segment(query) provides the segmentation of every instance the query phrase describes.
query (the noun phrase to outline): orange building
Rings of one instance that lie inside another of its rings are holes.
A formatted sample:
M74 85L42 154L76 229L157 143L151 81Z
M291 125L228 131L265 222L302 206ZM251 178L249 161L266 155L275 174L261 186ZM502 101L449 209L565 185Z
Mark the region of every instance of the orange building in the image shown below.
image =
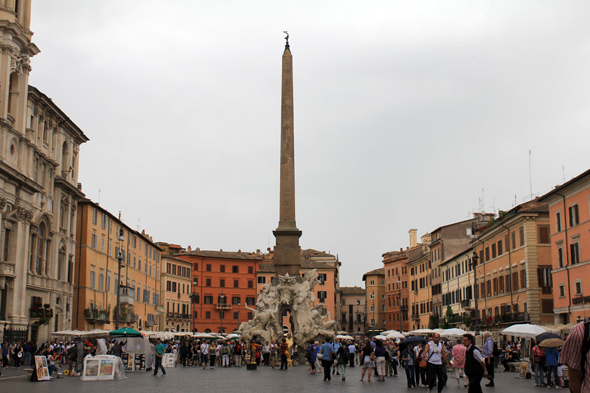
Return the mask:
M580 321L590 317L590 285L585 277L590 277L590 223L590 169L558 187L538 199L549 204L550 239L551 247L552 277L547 278L549 285L553 286L554 312L554 323L567 323Z
M373 335L386 330L385 289L385 272L384 268L380 268L371 271L364 274L362 278L365 282L366 300L366 319L367 323L365 329L365 334Z
M117 290L120 290L121 311L120 316L120 326L129 326L142 330L158 330L158 318L163 310L160 304L160 249L145 232L140 233L125 225L120 219L89 199L84 199L78 202L75 262L76 266L74 295L76 300L73 311L73 328L78 330L107 329L115 329L115 310L117 302ZM122 258L121 276L118 277L119 254ZM118 240L121 233L124 240Z
M339 279L339 269L341 262L333 255L325 252L312 249L306 249L301 251L301 265L299 269L299 273L302 277L307 271L315 269L318 276L319 282L314 289L315 300L311 307L321 304L333 320L337 321L337 326L341 326L340 300L341 292L338 285ZM257 275L257 293L261 292L265 283L269 282L276 275L275 268L273 261L274 252L268 248L268 254L264 255L264 259L259 268ZM290 326L286 317L283 321L283 326L289 330Z
M495 220L476 228L477 238L474 243L478 259L476 271L478 298L478 307L481 317L480 326L489 330L502 328L514 323L525 322L536 324L546 324L553 323L553 298L551 284L551 250L550 246L548 204L534 200L517 206L506 212L501 211ZM445 279L452 278L448 269L445 273ZM446 298L444 305L450 304L452 299ZM464 296L459 299L468 299Z
M208 251L197 249L193 251L190 247L186 250L173 255L192 264L192 294L193 298L192 309L193 331L202 332L231 332L239 328L240 324L252 319L252 312L246 309L245 305L255 309L257 295L256 274L263 258L259 251L255 253L247 252Z
M408 270L409 288L408 302L410 315L410 330L428 328L430 316L433 308L431 292L431 264L429 243L431 238L429 234L426 234L421 237L421 243L417 246L407 252L408 261L406 265Z

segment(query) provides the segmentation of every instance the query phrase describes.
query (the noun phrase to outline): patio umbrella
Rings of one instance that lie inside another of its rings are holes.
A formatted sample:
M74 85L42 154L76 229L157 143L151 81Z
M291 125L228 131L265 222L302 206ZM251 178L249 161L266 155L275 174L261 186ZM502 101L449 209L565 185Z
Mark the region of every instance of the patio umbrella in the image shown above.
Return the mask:
M382 335L378 335L374 337L374 338L382 341L387 340L387 337Z
M439 335L443 338L457 338L462 336L468 332L464 330L456 328L450 328L452 329L447 329L442 331Z
M409 344L416 345L419 343L426 343L427 341L425 338L417 336L412 336L404 339L400 342L400 348L403 344L404 347L408 345Z
M548 338L550 339L546 339L540 342L539 346L544 347L559 347L564 345L564 340L560 338Z
M143 336L140 332L133 329L129 327L125 327L115 330L109 332L109 335L117 337L143 337Z
M515 337L530 338L536 338L539 334L547 332L546 330L540 326L528 324L516 324L518 325L513 325L501 331L501 334L506 335L510 335Z
M397 331L392 331L392 332L386 335L387 339L397 339L395 338L403 339L406 337L401 333Z
M546 333L542 333L536 336L536 340L540 342L541 342L548 339L562 339L561 336L555 333L549 332L544 332Z
M430 329L419 329L408 332L411 334L418 335L422 335L438 333L434 330Z

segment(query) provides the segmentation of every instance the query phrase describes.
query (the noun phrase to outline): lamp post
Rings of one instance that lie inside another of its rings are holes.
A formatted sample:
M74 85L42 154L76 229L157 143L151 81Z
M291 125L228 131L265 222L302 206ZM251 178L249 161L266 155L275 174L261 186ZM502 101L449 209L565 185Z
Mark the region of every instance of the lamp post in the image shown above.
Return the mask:
M225 302L224 303L225 297L222 291L219 299L220 301L220 305L221 311L220 315L221 319L221 332L219 333L223 333L223 323L225 308L224 306Z
M121 244L124 240L123 230L122 225L119 231L118 237L119 245L119 252L117 256L118 264L117 286L116 309L115 329L119 329L120 323L120 285L121 279L120 274L123 263L123 258L122 253Z
M193 287L192 292L190 296L191 302L193 306L191 308L193 324L192 330L194 334L195 331L195 315L194 304L196 304L196 300L197 300L199 295L195 292L195 288L197 284L197 280L193 280Z
M398 304L399 308L400 330L400 334L402 331L402 314L401 295L401 279L399 275L398 277L398 281L397 281L399 293L398 294Z

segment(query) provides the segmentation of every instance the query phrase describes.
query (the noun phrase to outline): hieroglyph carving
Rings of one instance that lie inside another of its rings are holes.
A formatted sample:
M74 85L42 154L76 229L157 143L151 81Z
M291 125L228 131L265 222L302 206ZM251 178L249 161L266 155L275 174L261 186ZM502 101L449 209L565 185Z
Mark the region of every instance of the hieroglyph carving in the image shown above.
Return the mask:
M326 337L332 337L335 333L333 327L336 322L330 319L329 312L325 314L322 304L312 307L312 303L316 300L313 289L318 282L318 275L314 269L305 273L300 283L296 278L288 275L278 277L274 284L269 282L265 284L257 300L256 309L245 306L254 313L253 319L240 325L240 330L244 339L250 340L257 336L261 337L266 341L277 340L283 338L282 316L285 311L289 311L292 319L293 335L296 343L303 344L309 340L320 340Z

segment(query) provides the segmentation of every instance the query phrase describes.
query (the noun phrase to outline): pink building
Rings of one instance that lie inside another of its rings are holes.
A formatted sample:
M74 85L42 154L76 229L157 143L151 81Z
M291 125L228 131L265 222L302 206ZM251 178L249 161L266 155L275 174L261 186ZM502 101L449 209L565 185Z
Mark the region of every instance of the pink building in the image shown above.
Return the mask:
M563 323L576 322L590 317L590 252L590 169L546 194L539 199L549 204L551 253L552 257L552 280L553 286L555 323Z

